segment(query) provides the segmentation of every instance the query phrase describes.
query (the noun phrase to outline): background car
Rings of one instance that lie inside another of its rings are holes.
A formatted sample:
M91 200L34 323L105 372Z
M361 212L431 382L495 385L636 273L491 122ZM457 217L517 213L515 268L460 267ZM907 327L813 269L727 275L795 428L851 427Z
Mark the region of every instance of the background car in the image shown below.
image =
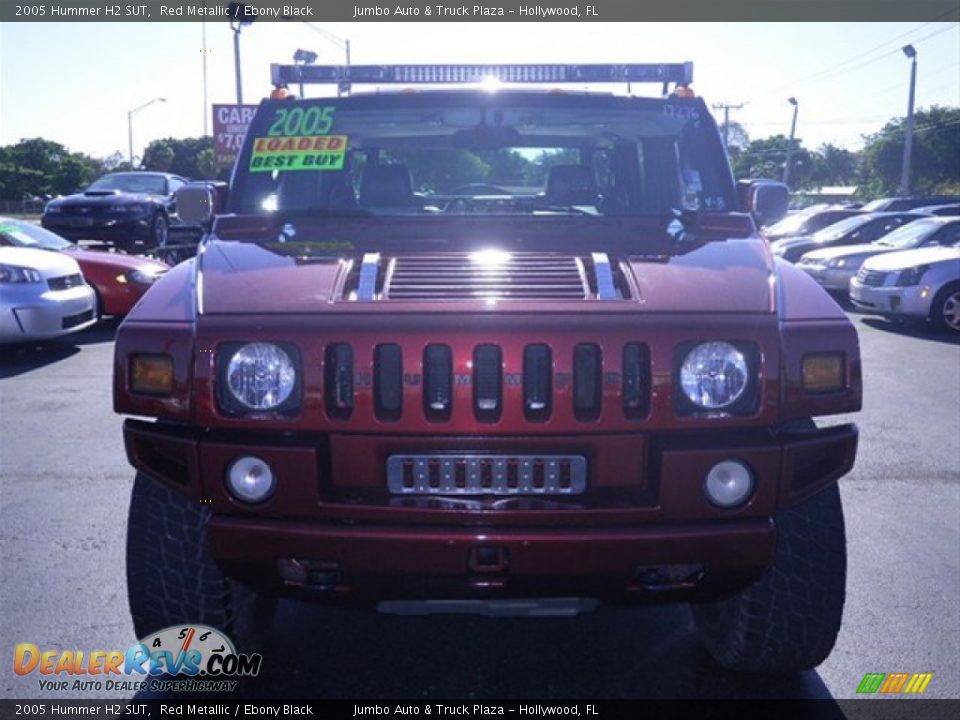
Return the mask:
M920 214L902 213L873 213L853 216L827 226L813 234L781 239L771 242L771 247L774 254L791 262L795 262L808 252L823 248L872 242L907 223L926 216ZM846 289L845 282L842 289Z
M960 219L945 217L928 217L902 227L871 243L813 251L803 256L797 265L828 289L847 291L851 280L858 272L865 260L877 255L923 247L940 246L953 246L960 238Z
M914 212L940 216L960 216L960 203L951 203L953 204L934 205L919 207L914 210Z
M850 286L851 301L858 309L897 318L929 319L941 327L960 334L960 239L950 247L938 246L891 253L871 258L865 261Z
M810 235L819 230L844 219L861 214L862 210L833 207L826 209L820 209L812 211L801 211L785 218L779 222L761 230L761 235L771 242L788 237Z
M0 218L0 246L24 247L68 253L79 264L86 282L93 287L96 294L98 315L125 315L161 275L168 270L169 266L159 261L138 256L82 249L57 235L31 223L7 218Z
M0 247L0 343L12 343L53 338L84 329L97 321L94 290L86 284L77 261L67 255L26 248Z
M184 178L172 174L156 172L122 172L106 174L92 183L84 192L53 200L47 204L41 219L43 227L74 241L84 239L99 240L112 243L118 248L130 252L166 245L170 225L180 223L175 208L174 192L187 182Z
M874 212L906 211L919 207L959 202L960 198L955 196L913 196L909 197L898 197L878 198L871 201L862 207L863 211Z

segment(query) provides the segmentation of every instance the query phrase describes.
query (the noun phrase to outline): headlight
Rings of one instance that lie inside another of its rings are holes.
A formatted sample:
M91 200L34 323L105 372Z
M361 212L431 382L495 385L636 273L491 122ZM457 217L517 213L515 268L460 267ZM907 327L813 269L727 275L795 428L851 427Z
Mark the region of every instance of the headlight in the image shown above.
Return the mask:
M51 202L46 205L44 211L47 214L53 214L62 213L63 209L61 205L55 204Z
M149 270L138 269L134 269L123 274L117 277L118 282L125 283L129 282L144 285L151 285L157 280L162 271L153 269Z
M0 284L4 283L15 284L38 283L42 281L40 274L34 269L10 265L0 265Z
M749 371L747 362L742 352L728 342L714 341L697 345L687 353L681 365L680 380L684 393L689 401L700 408L713 410L729 407L742 397L748 385L749 379Z
M842 258L832 259L827 262L827 267L832 268L843 268L846 264L846 259Z
M112 209L113 213L122 214L139 215L144 214L147 210L146 206L139 204L126 204L124 205L118 205L113 207Z
M275 344L255 342L243 345L232 354L225 368L224 379L230 396L245 408L253 410L271 410L279 408L291 398L297 383L297 372L293 361L287 351Z
M895 285L903 287L919 285L924 274L929 270L929 266L922 265L909 268L900 272Z

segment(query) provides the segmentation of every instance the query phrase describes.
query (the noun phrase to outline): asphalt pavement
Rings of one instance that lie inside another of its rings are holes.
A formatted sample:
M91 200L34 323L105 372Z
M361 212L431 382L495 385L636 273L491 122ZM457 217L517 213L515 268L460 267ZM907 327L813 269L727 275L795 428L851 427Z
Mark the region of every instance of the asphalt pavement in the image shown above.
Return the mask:
M238 694L247 697L574 698L657 697L748 697L849 698L866 672L932 672L927 697L960 697L960 343L930 329L851 314L860 334L864 371L864 411L852 417L862 428L856 469L840 482L847 523L849 574L844 621L836 649L817 670L791 676L753 677L718 670L699 646L686 605L654 606L625 610L607 609L575 618L393 617L283 601L259 678L244 680ZM41 692L36 674L21 678L10 670L14 645L27 641L46 649L121 649L135 640L126 602L124 559L128 499L134 475L123 454L120 418L112 413L110 382L115 323L105 324L65 341L38 347L0 349L0 659L0 698L115 697L114 692ZM830 424L849 421L847 416L827 419Z

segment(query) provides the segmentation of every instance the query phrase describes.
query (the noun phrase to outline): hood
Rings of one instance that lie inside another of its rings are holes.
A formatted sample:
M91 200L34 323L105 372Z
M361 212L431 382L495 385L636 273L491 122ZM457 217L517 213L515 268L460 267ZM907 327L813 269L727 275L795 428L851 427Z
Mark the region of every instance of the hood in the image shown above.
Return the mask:
M811 235L798 235L794 236L783 236L779 238L770 238L771 247L775 250L785 250L801 246L815 244Z
M405 253L401 251L341 258L301 255L306 246L300 243L263 243L219 241L208 244L199 258L203 314L315 313L332 311L483 312L617 311L770 313L773 309L771 285L772 264L764 243L756 238L709 242L677 255L643 255L584 252L435 252Z
M111 190L96 190L70 195L50 202L56 206L115 206L119 204L148 202L157 197L152 195L139 193L135 194Z
M79 249L68 249L63 251L83 265L93 265L121 270L147 269L168 270L169 266L159 261L138 256L100 251Z
M35 269L44 279L81 273L77 261L62 253L30 248L8 247L0 247L0 264L6 264Z
M808 260L827 260L844 258L851 259L857 256L867 257L879 253L889 252L892 248L887 248L869 243L862 244L825 248L808 252L803 257Z
M918 265L928 265L939 263L960 261L960 248L935 246L887 253L869 258L864 264L865 269L884 272L904 269Z

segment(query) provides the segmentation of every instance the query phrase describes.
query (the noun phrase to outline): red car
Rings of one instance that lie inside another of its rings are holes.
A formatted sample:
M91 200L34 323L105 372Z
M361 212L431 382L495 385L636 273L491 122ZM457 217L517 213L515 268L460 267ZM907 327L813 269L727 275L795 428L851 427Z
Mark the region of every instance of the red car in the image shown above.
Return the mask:
M0 246L28 247L67 253L78 262L85 280L95 290L99 316L109 315L118 316L126 315L158 278L168 270L169 266L159 261L133 255L83 249L53 233L29 222L8 218L0 218Z
M709 105L691 96L639 97L593 92L429 90L261 102L238 156L230 187L198 182L178 191L177 208L186 221L208 229L201 253L169 271L120 326L115 348L114 408L125 415L124 443L136 475L128 524L127 587L135 627L140 638L186 622L216 627L249 648L268 630L275 600L286 595L364 605L388 612L577 613L607 602L690 601L702 640L719 664L739 670L788 672L815 666L829 654L841 625L846 571L846 545L838 481L853 465L858 435L853 423L818 428L813 417L856 412L861 406L861 369L856 330L836 303L804 272L774 257L755 227L787 209L786 186L752 181L739 194ZM690 65L309 67L274 66L274 82L468 82L496 74L505 82L689 82Z

